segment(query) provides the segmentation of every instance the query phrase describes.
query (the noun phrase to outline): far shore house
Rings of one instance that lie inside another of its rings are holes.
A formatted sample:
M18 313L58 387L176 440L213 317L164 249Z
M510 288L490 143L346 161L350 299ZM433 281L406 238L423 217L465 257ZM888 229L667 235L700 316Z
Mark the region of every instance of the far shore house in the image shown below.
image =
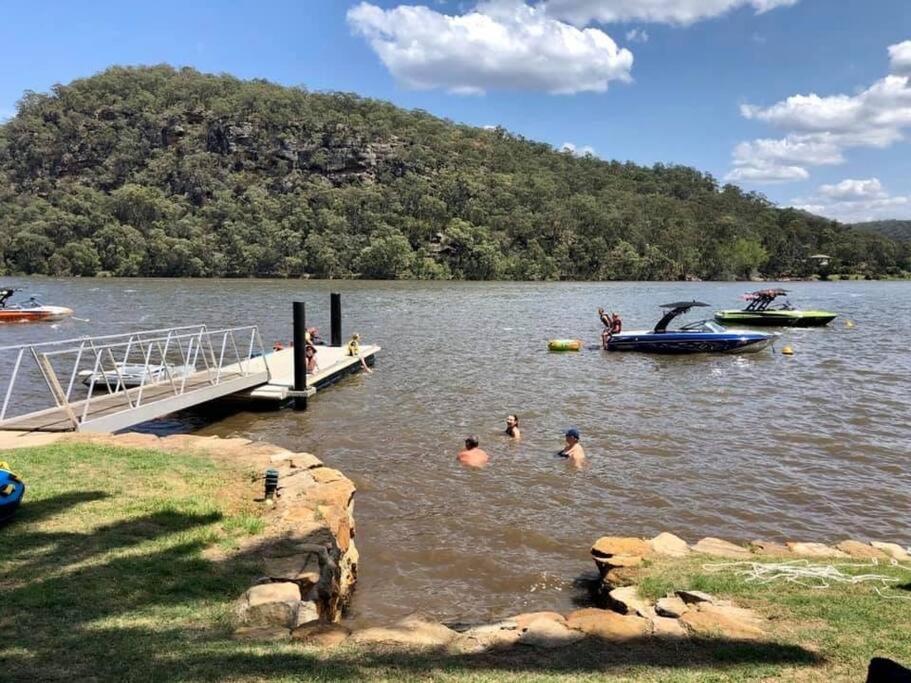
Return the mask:
M810 260L815 262L817 266L822 267L827 267L832 257L828 255L820 254L816 254L806 257Z

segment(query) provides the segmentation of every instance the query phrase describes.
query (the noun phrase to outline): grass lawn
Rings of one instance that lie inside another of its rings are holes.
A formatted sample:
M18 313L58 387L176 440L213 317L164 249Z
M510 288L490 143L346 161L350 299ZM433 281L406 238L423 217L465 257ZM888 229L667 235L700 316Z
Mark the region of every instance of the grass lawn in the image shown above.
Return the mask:
M714 640L658 641L653 638L622 645L586 641L568 648L550 651L523 649L504 654L458 655L363 650L347 645L323 652L288 643L257 645L230 640L232 604L257 574L257 563L240 542L264 529L251 502L249 473L200 456L106 447L95 444L64 444L0 453L27 482L26 499L14 521L0 529L0 681L73 680L83 681L360 680L533 680L596 681L611 675L621 680L694 681L795 678L802 680L860 680L868 658L878 653L911 663L911 602L878 598L869 586L818 591L780 587L749 588L729 574L705 575L699 563L690 560L649 566L643 588L658 595L668 588L699 588L750 606L776 619L773 642L748 644Z

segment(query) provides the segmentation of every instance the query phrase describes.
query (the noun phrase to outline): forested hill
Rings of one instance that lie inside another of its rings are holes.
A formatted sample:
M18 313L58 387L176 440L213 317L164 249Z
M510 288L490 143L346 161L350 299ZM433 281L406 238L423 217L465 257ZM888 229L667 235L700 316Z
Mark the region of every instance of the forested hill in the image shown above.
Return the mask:
M627 279L731 278L757 270L766 275L808 275L807 254L831 254L835 269L878 275L907 267L908 246L795 211L777 209L759 195L745 193L688 167L657 165L651 168L572 155L498 130L477 129L345 93L317 94L294 88L162 66L150 68L112 68L96 76L22 97L16 116L0 128L0 273L98 274L165 276L297 276L386 278Z
M895 240L902 240L906 241L911 240L911 220L884 220L851 224L854 229L880 234Z

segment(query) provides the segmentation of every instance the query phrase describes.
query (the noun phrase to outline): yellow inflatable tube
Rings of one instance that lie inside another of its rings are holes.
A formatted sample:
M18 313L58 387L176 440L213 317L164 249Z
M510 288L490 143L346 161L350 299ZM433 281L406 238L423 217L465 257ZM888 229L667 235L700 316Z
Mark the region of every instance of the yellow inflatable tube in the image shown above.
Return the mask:
M554 352L575 351L579 351L583 348L583 343L581 340L561 339L548 340L548 350Z

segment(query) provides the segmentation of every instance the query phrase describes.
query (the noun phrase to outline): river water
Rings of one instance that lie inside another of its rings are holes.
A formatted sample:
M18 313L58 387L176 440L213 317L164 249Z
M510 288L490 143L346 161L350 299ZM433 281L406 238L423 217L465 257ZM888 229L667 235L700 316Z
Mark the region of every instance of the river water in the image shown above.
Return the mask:
M309 318L328 336L329 292L342 292L345 329L383 347L374 374L351 377L317 395L307 412L235 413L187 412L151 425L150 429L249 437L312 452L356 481L360 579L352 615L362 622L384 620L419 609L441 619L488 619L533 609L568 609L580 593L573 580L594 568L586 551L593 540L604 534L649 536L668 529L692 541L708 534L742 542L754 539L836 541L846 537L911 543L911 353L911 282L789 283L794 304L837 311L842 316L825 329L785 330L774 352L737 356L656 357L589 350L574 354L547 354L547 338L580 337L596 345L601 326L594 311L599 305L622 312L627 329L651 327L665 301L698 298L720 308L737 308L744 283L404 283L288 281L68 280L6 278L2 283L24 287L47 302L74 307L79 318L54 326L17 325L0 328L0 345L201 322L216 325L261 324L266 342L290 339L291 300L306 300ZM554 456L569 425L579 428L590 461L578 472ZM477 433L493 461L484 471L467 471L454 460L468 433ZM507 440L501 432L506 414L518 413L524 436L520 444ZM778 353L786 343L795 349L791 358Z

